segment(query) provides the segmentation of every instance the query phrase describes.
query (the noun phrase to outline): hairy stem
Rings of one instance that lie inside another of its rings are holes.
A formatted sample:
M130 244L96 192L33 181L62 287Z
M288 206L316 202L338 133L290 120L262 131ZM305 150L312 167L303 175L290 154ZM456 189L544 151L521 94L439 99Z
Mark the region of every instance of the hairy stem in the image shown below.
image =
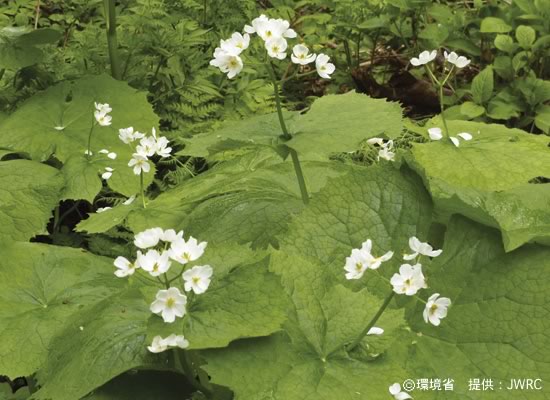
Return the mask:
M91 148L91 144L92 134L96 124L95 123L95 118L93 114L92 115L92 122L91 127L89 132L88 137L87 154L86 155L88 159L91 159L92 155Z
M121 65L118 52L118 45L116 29L116 15L115 0L104 0L104 8L107 25L107 38L108 44L109 56L111 67L111 73L114 79L120 80L122 75L121 69Z
M351 351L362 341L369 331L376 323L386 309L393 298L394 294L393 290L386 298L378 311L375 315L360 334L347 348L348 351Z
M145 194L144 181L144 175L143 170L141 170L140 175L140 184L141 194L143 207L145 210L146 206Z

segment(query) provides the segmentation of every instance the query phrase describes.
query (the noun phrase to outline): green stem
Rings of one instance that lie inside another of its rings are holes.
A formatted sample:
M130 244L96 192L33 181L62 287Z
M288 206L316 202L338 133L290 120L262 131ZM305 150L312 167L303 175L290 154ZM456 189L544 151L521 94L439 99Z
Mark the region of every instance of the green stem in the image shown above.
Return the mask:
M290 153L295 171L300 189L302 199L303 203L307 205L309 201L309 197L304 177L301 167L297 152L291 148Z
M450 137L449 130L447 124L446 119L444 115L444 108L443 97L444 99L443 90L443 85L439 85L439 97L440 107L441 113L440 113L443 123L447 138L448 140Z
M355 340L355 341L350 344L347 348L348 352L351 351L362 341L369 331L376 323L385 310L388 306L392 299L395 293L392 291L386 298L378 311L365 328Z
M119 57L118 52L118 45L116 29L116 15L115 0L103 0L104 6L105 14L107 25L107 36L109 55L111 67L111 73L114 79L120 80L122 75L121 70L121 66Z
M145 209L147 207L146 204L145 195L144 182L144 178L143 169L140 173L140 185L143 208Z
M283 138L287 140L291 139L291 136L288 131L285 123L284 118L282 111L281 100L279 94L279 86L278 81L276 78L272 63L268 61L267 64L267 68L274 87L274 94L276 103L276 107L279 121L283 134Z
M91 148L91 144L92 134L96 124L95 123L95 117L93 113L92 114L92 123L88 136L87 156L88 159L91 159L92 155Z
M174 360L176 369L183 371L189 382L196 390L205 394L211 393L210 391L197 380L196 377L197 374L189 361L187 357L187 351L183 351L183 363L179 355L179 349L173 349Z

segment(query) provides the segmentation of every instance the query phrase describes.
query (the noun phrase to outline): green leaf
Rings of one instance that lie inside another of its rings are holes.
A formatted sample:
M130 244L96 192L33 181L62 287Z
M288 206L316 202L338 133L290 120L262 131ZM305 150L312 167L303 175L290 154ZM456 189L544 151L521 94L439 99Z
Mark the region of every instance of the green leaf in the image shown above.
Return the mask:
M530 49L534 43L536 39L536 31L530 26L521 25L516 28L516 39L521 47L524 49Z
M433 23L431 24L427 24L424 28L419 34L420 38L428 41L435 47L439 46L449 37L449 32L447 28L443 25L439 23Z
M500 50L510 54L514 53L517 48L517 44L515 44L511 36L506 35L498 34L495 39L494 42L496 48Z
M53 155L64 163L64 174L68 180L65 198L92 200L94 196L93 192L100 188L102 168L107 165L115 170L108 184L114 190L130 197L139 191L139 179L127 165L132 155L133 150L118 139L118 129L131 126L142 132L150 132L151 128L158 125L158 120L147 101L144 93L139 93L124 82L118 81L106 75L86 77L76 81L69 81L61 83L35 95L7 118L0 123L0 146L29 153L34 160L44 160ZM113 125L107 127L95 126L92 137L92 150L94 154L90 160L84 155L93 118L94 101L108 103L112 106ZM117 159L111 160L106 155L97 153L101 148L117 153ZM146 186L153 180L154 169L144 177Z
M63 185L63 179L58 170L49 166L28 160L0 161L0 242L15 241L26 241L38 234L45 233L47 224L52 215L52 210L59 202Z
M476 104L481 105L485 104L489 101L492 96L494 85L494 80L493 71L491 67L487 67L483 70L473 79L471 88L473 99Z
M515 72L512 63L512 58L508 56L496 56L493 63L493 68L497 75L506 80L510 80L514 78Z
M482 20L480 28L480 33L506 33L511 31L512 27L503 20L499 18L493 17L487 17Z
M228 140L246 146L259 144L272 146L283 143L297 151L302 160L325 160L332 154L357 150L361 141L373 137L382 135L395 139L402 131L402 110L398 103L393 103L380 99L373 99L365 95L353 93L343 95L329 95L316 100L309 111L304 114L285 112L286 125L293 136L287 143L281 140L281 130L276 113L265 115L239 121L224 122L220 129L206 134L198 135L189 140L187 146L179 153L187 155L207 157L210 151L215 151L216 144ZM372 118L376 118L376 124L371 124Z
M53 43L57 41L61 37L61 33L53 29L48 28L42 29L30 30L26 27L5 27L0 30L0 68L15 70L36 64L42 60L44 52L35 46Z
M505 253L501 245L498 232L462 218L453 218L447 231L442 256L437 258L432 266L433 273L430 277L430 292L436 292L451 299L453 303L446 317L438 328L425 324L422 318L423 304L419 304L410 319L413 330L419 333L414 352L408 358L410 369L420 376L451 377L455 379L454 394L457 399L474 399L476 392L468 391L468 381L474 376L491 377L495 384L494 399L545 399L547 395L546 389L539 391L521 391L499 390L499 386L508 387L511 379L523 377L539 378L544 382L550 379L549 350L549 337L550 321L544 317L547 311L547 295L550 285L547 271L550 265L550 251L547 247L535 246L526 246L511 253ZM436 398L446 399L447 395Z
M88 219L82 220L77 226L77 232L98 233L102 233L107 231L114 227L123 223L127 217L132 211L142 207L138 200L134 200L131 204L127 205L122 204L118 206L100 213L90 213Z
M540 130L546 134L550 134L550 106L546 105L540 106L542 107L537 108L537 113L535 119L535 124Z
M473 102L467 101L461 105L460 110L461 113L471 119L476 118L485 114L485 109L484 107Z
M51 360L48 354L53 348L52 341L64 328L69 317L84 306L95 302L120 289L121 285L112 273L113 269L111 260L87 254L83 250L33 243L16 243L9 245L2 245L0 264L0 334L2 338L0 342L0 371L12 378L33 374L47 360ZM73 333L78 332L79 325L70 325Z
M550 155L547 138L528 134L520 130L506 128L500 125L495 125L458 121L447 121L451 135L455 135L460 132L470 132L475 138L469 142L462 141L458 148L445 141L414 145L408 162L423 178L437 207L443 215L458 213L465 215L479 222L501 229L506 249L511 250L530 240L550 237L550 231L545 228L545 219L536 210L543 210L547 202L546 191L540 190L536 195L541 197L533 203L533 210L530 209L529 196L535 197L535 191L529 194L530 186L534 189L536 185L527 185L533 178L550 176ZM425 127L440 126L439 120L434 119ZM537 227L530 231L528 227L535 223ZM518 202L518 197L524 200Z

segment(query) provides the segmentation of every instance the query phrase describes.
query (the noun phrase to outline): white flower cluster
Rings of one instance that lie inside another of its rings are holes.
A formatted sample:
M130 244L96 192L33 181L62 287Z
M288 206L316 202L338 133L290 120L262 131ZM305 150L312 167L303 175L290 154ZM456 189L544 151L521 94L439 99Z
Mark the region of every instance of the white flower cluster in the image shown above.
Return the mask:
M113 263L116 268L115 275L121 278L131 276L139 269L148 273L151 277L158 278L162 275L165 279L166 289L159 290L150 306L151 312L160 315L166 323L172 323L178 318L182 318L186 313L187 296L177 287L169 286L167 275L174 261L183 267L182 277L185 292L193 292L197 295L204 293L209 287L213 273L212 267L208 265L194 266L188 269L187 264L197 260L202 256L207 246L207 242L199 242L191 236L187 241L184 237L183 231L177 232L173 229L151 228L135 235L134 245L139 248L135 261L132 262L121 256L117 257ZM182 335L172 335L164 339L159 336L154 337L152 345L148 347L151 352L161 352L170 347L177 347L184 348L189 345Z
M401 265L399 269L399 273L395 273L390 280L394 292L398 294L402 294L410 296L416 295L419 290L427 288L426 280L422 271L422 266L418 261L420 256L433 257L439 256L443 250L435 250L427 243L422 242L416 237L409 238L409 246L412 252L411 254L404 254L403 259L407 261L416 261L413 265L406 263ZM345 276L347 280L360 279L368 269L376 270L380 267L382 263L391 259L394 253L390 251L379 257L372 256L372 242L369 238L360 249L353 249L350 256L346 258L346 262L344 268L346 272ZM450 299L446 298L440 298L438 292L429 298L423 314L425 322L438 326L440 322L447 314L447 310L451 303Z
M105 104L94 102L95 107L94 116L95 119L97 123L101 126L107 126L111 125L112 118L109 114L112 110L112 109L109 104L105 103Z
M407 392L403 392L401 389L401 385L398 383L394 383L389 387L389 391L392 396L393 396L395 400L405 400L412 399L412 398Z
M454 52L448 53L444 50L444 55L445 61L449 63L458 68L463 68L470 64L471 60L470 60L463 56L458 56L458 54ZM427 50L420 53L418 57L413 57L410 61L413 66L418 66L425 65L429 63L435 59L437 55L437 50L427 51Z
M127 128L119 129L119 139L126 144L130 144L139 139L139 144L135 147L135 152L128 164L129 167L133 167L133 171L135 175L139 175L142 173L148 173L151 169L149 158L155 155L165 158L170 156L172 148L168 146L169 141L165 136L157 137L155 128L152 128L152 132L151 136L145 136L145 134L135 131L133 127L129 127Z
M264 14L253 20L250 25L245 25L243 34L236 32L227 40L220 40L220 46L215 49L214 54L214 58L210 61L210 65L217 67L231 79L237 75L242 71L244 64L240 54L249 47L251 34L256 34L264 41L264 45L269 57L281 60L286 59L288 47L287 38L296 38L297 34L290 26L289 20L267 18ZM336 70L334 64L330 63L330 57L324 54L312 54L308 48L302 44L298 44L293 47L293 53L290 58L292 62L299 65L305 65L315 62L316 69L319 75L325 79L330 79L330 75Z
M379 150L377 158L378 162L381 158L389 161L395 161L394 143L393 140L383 141L385 140L381 138L375 137L367 140L367 144L378 146Z

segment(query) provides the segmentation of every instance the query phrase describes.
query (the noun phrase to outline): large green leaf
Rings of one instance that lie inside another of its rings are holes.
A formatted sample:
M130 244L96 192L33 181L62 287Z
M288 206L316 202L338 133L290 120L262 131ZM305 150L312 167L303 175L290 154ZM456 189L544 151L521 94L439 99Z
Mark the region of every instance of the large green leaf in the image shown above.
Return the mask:
M100 188L100 176L106 166L116 169L107 184L114 190L129 196L139 192L139 179L127 165L133 152L132 148L118 139L118 129L131 126L142 132L150 132L151 128L158 126L158 120L147 101L144 93L139 93L124 82L118 81L106 75L86 77L75 81L66 81L33 96L11 115L0 123L0 146L29 153L33 159L44 160L53 155L65 164L63 169L68 183L64 194L65 198L92 200ZM93 121L94 102L109 103L113 109L112 114L112 125L107 127L95 126L92 137L92 145L93 157L89 160L84 154L87 148L88 136ZM112 160L97 151L105 148L118 154L116 160ZM151 183L154 173L154 167L151 172L145 175L146 184Z
M112 261L86 253L82 250L31 243L15 243L10 245L2 245L0 263L0 344L0 371L12 378L33 374L46 361L48 352L52 349L52 340L64 329L67 319L85 305L93 303L120 289L122 283L115 278L112 272ZM68 328L78 333L78 325L72 325Z
M414 376L433 377L450 377L455 379L455 392L431 393L432 399L479 399L479 392L468 390L468 381L474 377L493 379L495 391L484 392L483 397L489 399L540 400L549 398L550 390L545 386L543 390L505 390L511 379L530 378L547 382L550 377L550 323L548 306L550 251L547 247L528 245L509 253L505 253L497 231L474 223L461 217L456 217L451 222L446 234L443 255L434 262L430 276L430 292L437 292L453 301L447 317L438 328L428 325L421 319L423 305L419 304L411 319L412 329L418 333L418 341L407 363Z
M550 238L548 206L550 202L550 193L544 186L529 184L536 177L550 177L550 152L547 138L528 134L520 130L506 128L502 126L460 121L447 121L452 135L461 132L470 132L475 138L469 142L462 141L458 148L444 141L413 145L409 164L422 176L437 206L444 214L461 213L477 221L501 229L506 250L511 250L529 241L538 240L549 242ZM438 126L438 119L433 119L426 127Z
M359 168L340 178L331 180L292 223L279 251L273 253L271 268L279 276L292 304L284 332L267 338L235 342L226 349L204 352L207 363L205 368L215 383L228 386L235 392L235 400L246 399L257 400L268 398L292 400L297 399L387 399L389 385L408 376L401 366L408 346L413 340L403 328L402 312L390 308L376 324L384 329L385 341L368 335L356 350L350 353L346 352L345 345L356 339L383 302L370 289L345 282L354 289L343 287L343 268L346 256L368 238L374 239L375 250L401 249L412 234L424 234L430 219L430 201L420 182L408 170L400 171L387 167L374 167L369 169ZM376 294L389 293L389 285L379 278ZM395 263L386 263L384 267L390 273Z
M223 124L221 128L210 133L198 135L189 140L185 149L181 151L182 154L205 157L226 148L219 144L229 141L234 145L246 146L252 144L274 145L284 143L297 151L302 159L325 160L332 154L357 150L362 140L377 136L385 136L393 138L402 132L402 111L399 103L392 103L382 99L374 99L358 93L350 93L343 95L329 95L316 100L309 111L305 113L285 113L286 124L293 137L285 143L280 139L281 132L276 113L236 122L232 121Z
M10 240L21 241L27 241L37 234L44 233L48 221L51 217L53 209L58 203L61 197L61 191L63 187L63 178L58 170L40 163L26 160L0 161L0 242L5 242Z
M48 28L32 30L27 27L5 27L0 30L0 68L5 68L15 70L35 64L43 59L44 53L38 46L46 44L52 44L61 38L61 33L53 29Z

